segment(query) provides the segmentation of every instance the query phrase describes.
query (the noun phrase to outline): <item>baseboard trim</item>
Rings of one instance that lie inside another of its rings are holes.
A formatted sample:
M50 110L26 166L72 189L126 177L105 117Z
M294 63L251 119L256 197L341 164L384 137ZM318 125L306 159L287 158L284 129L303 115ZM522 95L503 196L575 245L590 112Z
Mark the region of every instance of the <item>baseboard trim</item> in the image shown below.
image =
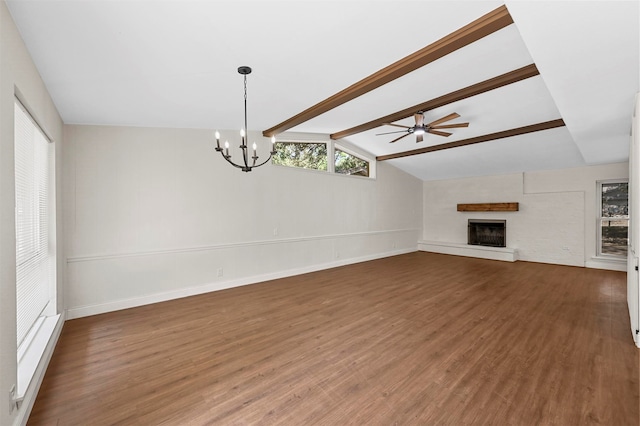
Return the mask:
M73 319L110 312L191 296L206 293L288 277L337 267L409 253L417 251L417 247L411 247L370 255L338 260L331 262L271 273L263 274L232 280L207 284L166 292L147 295L139 297L118 300L105 303L69 308L66 312L66 319Z

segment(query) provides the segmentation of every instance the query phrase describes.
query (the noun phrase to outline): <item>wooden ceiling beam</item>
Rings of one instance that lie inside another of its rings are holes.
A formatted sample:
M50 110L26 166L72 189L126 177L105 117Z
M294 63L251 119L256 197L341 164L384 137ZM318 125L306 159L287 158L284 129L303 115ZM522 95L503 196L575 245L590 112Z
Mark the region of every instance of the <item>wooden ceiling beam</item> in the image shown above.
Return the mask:
M381 126L385 123L390 123L410 117L418 111L427 111L470 97L489 91L535 76L540 74L534 63L520 68L506 73L444 95L439 97L387 115L357 126L331 134L329 138L336 140Z
M375 89L381 86L480 39L513 23L513 20L506 7L503 5L437 41L386 67L298 114L269 129L262 132L264 136L269 137L281 133Z
M418 149L391 154L376 157L376 161L382 161L416 155L442 150L475 144L525 134L565 126L564 120L560 119L544 122L494 133L448 143L436 145Z

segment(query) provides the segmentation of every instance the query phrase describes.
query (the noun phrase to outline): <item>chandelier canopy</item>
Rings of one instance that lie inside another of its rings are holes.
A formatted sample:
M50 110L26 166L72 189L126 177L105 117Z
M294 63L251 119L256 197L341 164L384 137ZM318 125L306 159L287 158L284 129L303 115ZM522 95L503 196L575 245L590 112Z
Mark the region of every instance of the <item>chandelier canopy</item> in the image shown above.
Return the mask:
M275 136L271 136L271 150L267 159L258 164L257 145L254 141L252 145L252 157L249 156L248 144L247 121L247 75L251 73L252 69L247 66L239 66L238 73L244 76L244 128L240 129L241 143L240 148L242 152L241 154L242 158L239 164L233 161L229 152L229 142L225 140L224 149L220 146L220 134L217 130L215 133L216 145L216 151L220 153L226 161L235 167L240 169L245 172L250 172L254 167L259 167L267 163L272 157L276 153L275 148Z

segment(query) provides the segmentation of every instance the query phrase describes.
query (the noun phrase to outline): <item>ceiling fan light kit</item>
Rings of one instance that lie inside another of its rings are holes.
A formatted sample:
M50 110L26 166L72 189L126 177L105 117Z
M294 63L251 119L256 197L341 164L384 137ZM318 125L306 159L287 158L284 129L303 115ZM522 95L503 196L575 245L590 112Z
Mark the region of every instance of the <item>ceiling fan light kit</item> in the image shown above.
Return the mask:
M245 172L249 172L254 168L262 166L268 162L276 152L275 147L275 136L271 136L271 150L267 159L260 163L256 163L259 158L257 154L257 145L254 141L252 145L252 156L249 157L247 126L247 75L251 73L252 69L247 66L240 66L237 70L239 74L244 75L244 128L240 130L241 144L239 147L242 151L242 162L239 164L233 161L229 152L229 142L225 140L224 149L220 146L220 133L217 131L215 132L216 146L215 150L221 154L226 161L235 167L240 169Z
M461 116L455 112L424 125L424 112L420 111L414 114L415 125L410 127L393 123L382 123L385 125L404 128L405 130L400 131L388 132L376 134L376 136L397 133L405 133L405 134L389 142L394 143L407 136L414 134L416 135L416 143L422 142L425 133L446 137L450 136L452 133L448 132L444 132L436 129L444 129L468 127L470 123L441 124L459 117Z

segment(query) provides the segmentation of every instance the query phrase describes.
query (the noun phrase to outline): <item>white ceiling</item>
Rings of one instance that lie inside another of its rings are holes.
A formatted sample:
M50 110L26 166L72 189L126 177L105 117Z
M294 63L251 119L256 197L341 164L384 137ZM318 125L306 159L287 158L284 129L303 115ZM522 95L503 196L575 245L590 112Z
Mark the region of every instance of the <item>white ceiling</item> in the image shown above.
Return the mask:
M242 77L235 71L239 65L250 65L248 102L250 130L263 131L321 101L386 66L434 42L503 4L499 1L244 1L8 0L8 7L65 123L215 129L233 129L242 127ZM633 101L639 89L640 9L638 1L506 1L514 24L290 130L295 132L334 133L535 62L541 75L427 112L428 122L455 111L462 116L455 122L470 121L469 128L454 129L451 138L429 135L419 145L411 135L394 144L387 143L394 137L374 135L395 129L385 126L348 137L350 143L377 156L478 136L560 118L566 122L566 127L388 161L396 166L424 180L507 173L626 161Z

